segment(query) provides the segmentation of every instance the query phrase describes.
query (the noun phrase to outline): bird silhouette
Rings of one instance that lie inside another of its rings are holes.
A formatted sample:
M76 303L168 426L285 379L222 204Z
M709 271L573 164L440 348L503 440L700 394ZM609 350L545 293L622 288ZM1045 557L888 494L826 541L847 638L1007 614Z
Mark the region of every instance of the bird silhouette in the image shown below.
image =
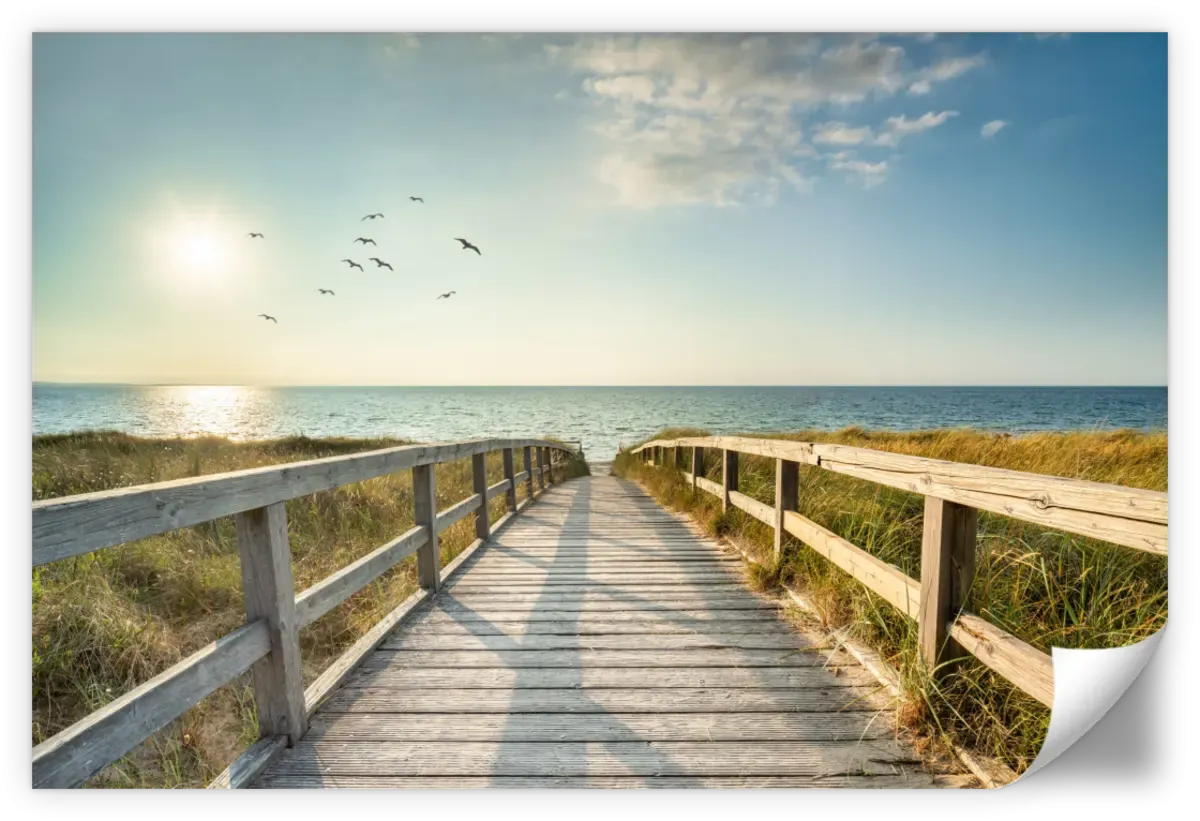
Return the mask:
M380 213L376 213L374 214L369 214L363 217L360 221L363 221L368 219L373 220L377 218L384 218L384 214Z
M269 320L277 324L277 319L274 317L264 313L257 316L264 318L264 320Z
M340 261L348 263L351 268L357 268L363 271L363 267L361 265L350 259L344 259Z
M248 235L249 238L264 238L264 234L257 232L250 232Z
M439 300L444 298L448 299L457 292L453 290L440 295L435 299Z
M362 243L364 246L369 243L376 246L376 242L370 238L359 237L353 242Z
M466 239L460 238L454 238L462 244L462 250L466 250L468 249L473 250L479 255L481 255L479 248Z
M319 293L323 295L331 295L331 296L335 295L335 291L327 289L319 288Z
M424 201L422 197L414 196L410 196L409 199L414 202L419 202L424 203Z
M378 267L386 267L390 270L394 270L392 266L388 263L378 258L372 257L368 260L375 262Z

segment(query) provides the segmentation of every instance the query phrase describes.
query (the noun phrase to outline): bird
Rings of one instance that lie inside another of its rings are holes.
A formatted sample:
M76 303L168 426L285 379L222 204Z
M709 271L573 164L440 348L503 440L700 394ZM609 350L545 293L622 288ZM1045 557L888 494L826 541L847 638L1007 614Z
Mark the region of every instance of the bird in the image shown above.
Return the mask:
M414 202L419 202L424 203L424 201L422 197L414 196L410 196L409 199Z
M376 246L376 242L373 239L369 238L360 237L353 241L355 242L362 243L364 246L369 243Z
M479 248L467 240L462 238L454 238L462 244L462 250L470 249L475 251L479 255L481 255Z
M380 213L376 213L374 214L369 214L363 217L360 221L363 221L369 219L373 220L377 218L384 218L384 214Z
M325 295L335 295L335 292L332 290L321 288L319 288L319 293Z
M264 318L264 320L269 320L277 324L277 320L275 317L262 313L257 316Z
M363 268L361 265L350 259L343 259L342 261L348 263L351 268L359 268L361 271Z
M249 238L264 238L263 234L259 232L250 232L248 235Z
M435 299L439 300L444 298L448 299L457 292L453 290L440 295Z
M390 270L394 270L392 266L388 263L378 258L372 257L368 260L375 262L378 267L386 267Z

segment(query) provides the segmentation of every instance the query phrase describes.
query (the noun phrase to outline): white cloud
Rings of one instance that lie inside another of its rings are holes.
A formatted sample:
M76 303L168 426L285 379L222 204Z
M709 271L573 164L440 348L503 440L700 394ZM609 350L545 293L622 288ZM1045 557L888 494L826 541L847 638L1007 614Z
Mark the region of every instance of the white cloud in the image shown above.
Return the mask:
M753 35L709 34L584 36L569 45L545 45L547 58L584 76L581 87L598 104L599 120L593 128L605 139L606 154L598 165L599 178L615 189L619 202L640 208L664 204L770 202L787 190L806 190L821 167L860 177L868 187L883 180L888 162L822 159L804 136L801 120L827 112L811 135L813 144L894 146L906 135L937 126L954 112L930 113L919 119L891 118L877 134L870 126L851 126L828 114L829 110L848 111L864 101L886 99L906 89L929 87L962 74L982 62L982 57L952 58L924 66L911 66L904 48L871 35Z
M832 159L829 168L846 173L850 179L860 184L865 188L871 188L883 183L889 170L887 160L873 163L857 159L842 157Z
M994 136L1001 130L1009 124L1007 121L999 120L994 120L985 124L981 129L981 134L983 138L990 138Z
M1033 34L1037 40L1061 39L1067 39L1070 37L1070 33L1041 32Z
M908 89L908 93L915 95L924 95L930 93L932 89L932 83L928 80L920 80L911 84Z

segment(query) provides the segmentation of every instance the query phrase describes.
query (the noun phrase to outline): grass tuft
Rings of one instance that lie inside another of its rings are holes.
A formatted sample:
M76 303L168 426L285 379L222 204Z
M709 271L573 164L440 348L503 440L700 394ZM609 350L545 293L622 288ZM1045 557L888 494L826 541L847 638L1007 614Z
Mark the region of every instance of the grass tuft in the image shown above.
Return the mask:
M231 517L46 565L33 571L33 744L38 744L245 622L239 561ZM300 436L261 442L233 442L220 438L144 439L106 430L33 437L33 500L399 446L407 442L390 439L314 439ZM413 527L411 474L403 472L288 501L287 509L295 588L297 594ZM257 738L257 720L248 676L219 690L141 746L91 779L90 787L197 787L206 784ZM361 636L416 589L415 556L410 557L300 633L306 685ZM470 458L437 466L437 505L440 510L473 494ZM474 540L473 518L468 516L439 535L444 564ZM580 458L555 471L556 480L587 474L587 465ZM504 478L500 452L486 458L489 485ZM505 513L503 498L492 500L488 511L493 522Z
M806 593L825 626L843 628L888 659L902 679L901 718L910 726L994 756L1021 773L1039 752L1048 726L1050 710L971 658L950 665L939 681L932 681L918 660L917 625L801 542L786 536L780 560L773 558L773 531L736 508L722 514L718 499L702 491L695 493L676 470L648 467L627 449L614 460L613 472L640 482L664 505L691 515L709 534L732 537L762 565L753 582L760 587L785 585ZM1133 644L1161 629L1167 618L1167 558L982 512L979 517L977 572L968 608L1038 648L1104 648ZM836 432L811 430L784 434L747 434L760 437L834 443L1160 491L1167 490L1167 436L1165 432L1105 431L1012 435L961 429L906 432L871 431L853 426ZM923 509L922 496L813 467L801 466L799 512L919 580ZM774 460L741 454L739 458L739 490L762 502L774 505ZM719 453L707 453L702 469L706 478L721 481ZM653 439L705 435L705 431L670 429Z

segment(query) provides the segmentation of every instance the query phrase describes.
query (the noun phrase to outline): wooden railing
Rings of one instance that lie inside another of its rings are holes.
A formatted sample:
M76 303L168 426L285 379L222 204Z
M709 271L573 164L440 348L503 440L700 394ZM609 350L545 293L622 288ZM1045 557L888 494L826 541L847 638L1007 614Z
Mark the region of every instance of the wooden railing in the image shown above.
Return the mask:
M1050 656L965 609L975 571L977 512L981 510L1162 555L1167 553L1167 493L1040 475L840 445L740 437L716 436L650 441L632 450L652 465L668 464L689 474L692 487L722 498L723 508L736 507L773 528L777 555L786 532L813 549L918 623L920 653L933 672L961 648L1047 706L1053 706L1053 676ZM814 466L925 496L920 582L799 513L798 482L800 465ZM748 497L738 491L738 453L776 459L775 507ZM719 485L701 475L705 449L720 450L723 480ZM691 450L690 466L684 464L684 450Z
M253 778L279 749L297 742L306 733L308 717L405 615L442 585L437 534L474 512L477 540L444 569L448 572L537 495L554 477L554 465L571 452L562 443L538 439L486 439L444 444L407 446L41 501L33 503L33 562L36 566L231 515L235 517L247 623L33 748L33 787L74 787L121 757L218 688L251 670L261 739L214 782L213 786L241 786ZM403 470L412 470L415 527L300 594L294 593L285 501ZM298 632L415 552L421 589L375 626L306 689L302 683ZM443 511L436 511L435 465L471 457L474 494ZM504 479L489 486L486 481L485 456L502 450ZM504 493L508 514L493 526L489 520L488 501ZM517 486L525 481L528 499L517 506ZM514 451L522 452L523 471L515 473Z

